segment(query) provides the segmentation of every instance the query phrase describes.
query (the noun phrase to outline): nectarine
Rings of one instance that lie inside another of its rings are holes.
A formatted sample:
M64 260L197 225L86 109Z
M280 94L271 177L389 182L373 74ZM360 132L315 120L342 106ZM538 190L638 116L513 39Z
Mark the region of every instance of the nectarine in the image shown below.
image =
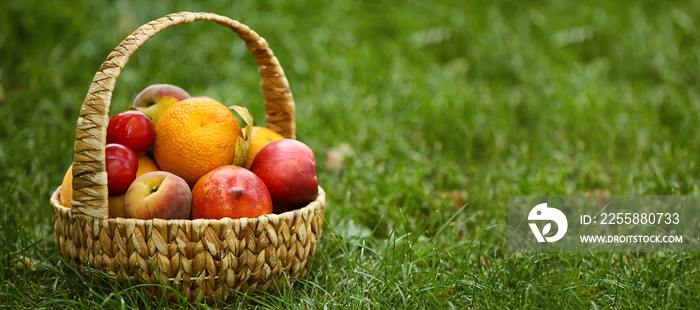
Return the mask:
M269 143L258 152L251 166L250 170L263 180L269 191L273 202L274 212L279 214L291 210L300 208L315 200L318 194L318 183L315 162L315 157L312 150L305 143L292 139L283 139Z
M220 219L225 217L234 218L254 218L265 214L269 214L273 211L270 193L262 180L250 171L242 167L231 165L225 165L211 171L200 178L194 186L192 193L193 198L191 215L192 219Z

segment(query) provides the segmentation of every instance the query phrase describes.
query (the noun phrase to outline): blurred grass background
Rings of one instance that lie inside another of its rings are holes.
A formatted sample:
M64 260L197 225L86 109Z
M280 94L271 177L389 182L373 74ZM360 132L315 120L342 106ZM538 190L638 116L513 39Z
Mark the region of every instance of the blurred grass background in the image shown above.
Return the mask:
M505 231L508 194L698 194L700 93L697 85L700 68L700 4L689 1L350 1L320 2L282 1L175 1L148 3L141 1L6 1L0 4L0 220L0 307L29 308L147 307L154 304L137 291L77 274L58 261L54 242L49 198L71 162L76 119L91 79L112 48L140 25L176 11L209 11L240 20L265 37L286 71L296 101L298 138L316 150L320 183L328 193L327 219L316 259L304 283L280 295L264 296L253 305L278 308L549 308L559 306L582 308L694 308L700 302L697 253L635 254L584 253L508 254ZM144 45L131 60L120 77L112 101L112 114L125 109L139 91L152 83L173 83L196 95L207 95L228 104L246 104L261 126L265 119L259 80L253 58L233 33L212 23L199 22L168 29ZM21 256L39 263L37 271L16 267Z

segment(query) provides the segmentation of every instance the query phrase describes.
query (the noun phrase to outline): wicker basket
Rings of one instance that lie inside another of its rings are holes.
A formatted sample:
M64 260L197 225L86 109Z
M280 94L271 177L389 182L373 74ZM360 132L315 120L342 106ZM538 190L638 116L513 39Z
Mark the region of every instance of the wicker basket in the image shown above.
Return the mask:
M256 218L209 220L145 220L118 218L107 218L107 179L104 156L110 102L117 78L132 55L141 45L161 31L172 26L202 20L212 21L231 29L242 39L258 64L265 99L267 127L288 138L295 138L294 104L287 80L281 67L266 41L248 27L234 20L216 14L181 12L158 19L142 26L130 35L109 55L96 74L82 105L77 125L73 169L73 194L72 209L60 205L60 186L51 197L56 242L59 255L75 266L96 268L107 274L130 279L146 284L164 284L173 287L190 300L200 300L205 297L225 298L232 292L270 291L285 283L294 283L295 279L304 276L311 262L322 227L325 208L325 193L321 187L317 199L305 207L281 214L271 214Z

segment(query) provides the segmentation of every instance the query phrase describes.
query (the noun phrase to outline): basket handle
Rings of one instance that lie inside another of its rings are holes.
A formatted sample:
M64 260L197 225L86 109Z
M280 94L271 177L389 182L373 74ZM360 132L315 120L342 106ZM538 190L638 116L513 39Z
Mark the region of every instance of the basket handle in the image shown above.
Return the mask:
M107 176L105 162L106 128L109 121L109 109L114 88L118 77L132 55L147 41L163 30L176 25L202 20L213 21L220 25L231 29L244 41L247 48L254 56L261 78L266 111L266 126L287 138L295 138L294 103L287 79L282 68L265 40L247 26L230 18L211 13L180 12L171 14L143 25L122 41L108 56L95 75L81 108L77 124L74 148L73 179L73 212L82 213L98 218L108 218L108 203Z

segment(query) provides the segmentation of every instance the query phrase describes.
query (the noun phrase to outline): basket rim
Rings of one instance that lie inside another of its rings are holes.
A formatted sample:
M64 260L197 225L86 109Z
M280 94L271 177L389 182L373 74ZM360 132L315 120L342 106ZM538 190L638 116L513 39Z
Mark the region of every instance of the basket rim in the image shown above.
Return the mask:
M66 213L73 218L82 217L93 218L98 220L102 220L119 224L133 223L137 225L143 225L147 223L164 223L181 225L194 224L208 225L213 223L236 222L240 222L245 225L265 220L270 221L284 220L291 219L300 214L306 213L312 209L312 214L318 214L323 217L322 213L325 209L326 194L324 189L318 185L318 194L315 200L303 207L298 209L288 211L281 214L272 213L259 216L255 218L239 218L235 219L227 217L219 219L163 219L159 218L147 219L125 218L120 217L114 218L95 218L89 215L82 213L77 213L73 212L73 208L64 207L60 202L60 194L62 185L59 185L51 195L50 200L53 209L58 212Z

